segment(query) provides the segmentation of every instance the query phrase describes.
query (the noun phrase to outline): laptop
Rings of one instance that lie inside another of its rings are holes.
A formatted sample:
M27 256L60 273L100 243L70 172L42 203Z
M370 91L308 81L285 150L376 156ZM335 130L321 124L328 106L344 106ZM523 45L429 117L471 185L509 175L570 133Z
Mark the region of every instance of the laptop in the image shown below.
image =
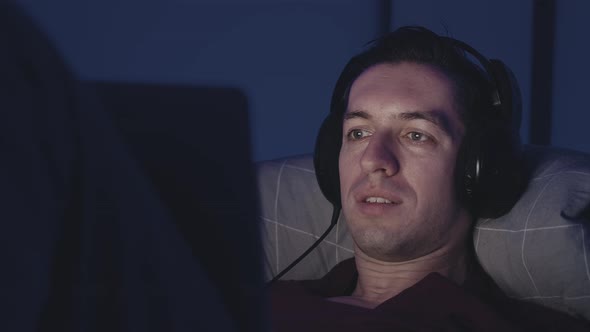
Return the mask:
M0 86L0 108L2 115L0 141L3 160L0 174L0 259L3 269L0 279L0 331L265 331L262 272L257 217L258 202L250 153L247 100L237 89L126 83L88 82L81 84L43 32L14 2L0 0Z

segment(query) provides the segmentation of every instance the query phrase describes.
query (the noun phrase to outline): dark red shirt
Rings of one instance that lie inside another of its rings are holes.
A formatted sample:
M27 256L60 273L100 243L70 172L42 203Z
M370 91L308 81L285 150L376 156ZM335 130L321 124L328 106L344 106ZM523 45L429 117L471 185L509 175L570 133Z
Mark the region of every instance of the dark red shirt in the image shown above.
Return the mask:
M570 331L590 331L590 325L587 321L531 303L508 298L479 266L473 267L464 283L460 286L437 273L432 273L411 287L373 309L369 309L352 305L326 300L330 297L350 295L356 286L357 273L353 258L340 263L321 279L301 281L279 281L271 287L271 326L273 332L294 331L333 331L337 332L356 331L370 332L377 331Z

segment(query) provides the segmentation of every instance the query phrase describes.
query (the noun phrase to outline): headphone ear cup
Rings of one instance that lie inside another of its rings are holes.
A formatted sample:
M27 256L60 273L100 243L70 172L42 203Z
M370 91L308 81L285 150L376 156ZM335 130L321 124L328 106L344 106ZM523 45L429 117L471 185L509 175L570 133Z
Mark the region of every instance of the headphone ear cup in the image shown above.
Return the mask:
M462 204L470 210L470 212L475 213L474 209L474 201L478 191L478 181L480 173L480 165L481 167L479 152L480 152L479 141L480 139L478 134L474 134L465 137L462 143L457 161L456 173L455 173L457 197Z
M520 93L515 77L508 67L498 60L490 60L490 75L498 92L499 102L490 109L491 113L485 119L480 132L474 140L477 150L471 154L476 155L476 159L467 163L472 169L466 172L466 179L468 174L475 174L474 179L470 184L471 188L466 187L472 194L472 206L477 212L477 216L489 218L497 217L508 212L520 195L523 183L522 178L521 159L520 125L522 109Z
M505 122L489 119L484 125L485 127L475 130L464 138L457 165L464 165L463 169L464 173L458 176L462 181L457 184L459 191L459 199L473 214L481 218L496 218L508 212L520 196L523 186L522 165L520 147L516 141L509 122Z
M490 65L494 82L498 92L501 104L498 110L504 122L509 123L511 132L519 136L522 116L522 98L518 83L514 74L504 63L499 60L494 59L490 60ZM520 144L520 138L516 144Z
M341 204L339 176L339 152L341 147L342 131L341 117L331 112L322 123L316 141L314 153L314 166L317 181L322 192L329 202L335 207L340 208Z
M521 163L519 149L514 144L510 127L505 126L485 128L479 139L479 151L476 164L477 172L476 180L473 187L473 195L472 206L477 212L478 217L487 218L496 218L508 212L520 196L523 187Z

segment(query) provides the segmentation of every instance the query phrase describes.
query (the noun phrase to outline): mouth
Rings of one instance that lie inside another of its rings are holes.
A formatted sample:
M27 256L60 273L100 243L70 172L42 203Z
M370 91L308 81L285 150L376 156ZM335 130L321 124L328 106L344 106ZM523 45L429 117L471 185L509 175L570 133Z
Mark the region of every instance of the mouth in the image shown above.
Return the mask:
M366 203L385 204L394 204L393 202L387 199L382 197L371 196L366 198L365 198L364 202Z
M359 203L375 204L392 205L398 205L402 203L401 198L396 195L392 193L383 191L379 192L369 192L359 195L357 199Z
M396 196L389 194L386 195L382 193L383 194L372 193L360 197L357 201L356 209L358 209L358 213L364 217L372 218L373 217L381 217L387 214L394 213L399 207L402 203L402 200Z
M396 192L380 188L371 188L357 191L354 197L356 204L356 206L363 215L372 216L376 216L393 211L392 209L396 210L403 202L402 198Z

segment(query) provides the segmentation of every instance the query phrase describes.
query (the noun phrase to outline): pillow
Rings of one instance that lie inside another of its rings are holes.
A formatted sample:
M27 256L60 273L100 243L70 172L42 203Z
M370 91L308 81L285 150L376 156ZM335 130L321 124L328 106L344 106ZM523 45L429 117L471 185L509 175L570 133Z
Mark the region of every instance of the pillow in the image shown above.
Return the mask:
M477 256L482 266L508 295L518 299L535 302L558 310L590 319L590 272L588 260L590 253L590 155L572 151L548 147L525 146L525 163L529 180L526 190L518 202L509 213L499 218L477 220L473 236ZM257 164L263 244L265 255L265 279L269 280L305 251L329 226L332 209L331 205L323 196L316 181L312 155L302 155L261 162ZM342 216L337 225L325 240L301 262L282 278L285 279L312 279L321 277L340 261L353 256L353 245Z
M590 271L589 266L590 244L590 155L559 149L528 146L524 153L529 178L527 189L509 213L497 219L482 219L477 221L474 233L474 246L480 263L507 295L518 299L530 301L572 314L580 314L590 320Z
M302 155L270 161L260 162L257 167L259 195L261 207L262 240L265 254L264 267L266 280L271 279L314 243L329 226L332 213L332 207L321 192L316 180L313 164L313 157L309 155ZM285 275L282 279L312 279L321 277L340 261L353 256L353 249L352 240L348 233L344 219L341 215L338 223L324 241L302 261Z

